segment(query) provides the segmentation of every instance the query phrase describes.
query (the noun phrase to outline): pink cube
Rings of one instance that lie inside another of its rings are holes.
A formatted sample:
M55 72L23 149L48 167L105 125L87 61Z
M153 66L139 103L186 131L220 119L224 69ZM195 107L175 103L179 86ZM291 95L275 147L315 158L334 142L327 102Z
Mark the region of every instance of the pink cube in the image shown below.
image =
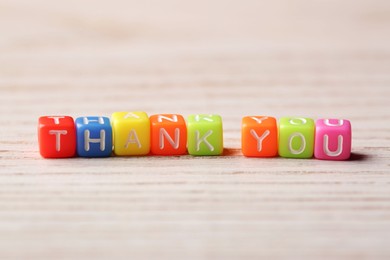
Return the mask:
M346 160L350 158L351 150L351 125L349 120L329 119L318 119L316 122L315 145L315 149L314 154L315 158L325 160Z

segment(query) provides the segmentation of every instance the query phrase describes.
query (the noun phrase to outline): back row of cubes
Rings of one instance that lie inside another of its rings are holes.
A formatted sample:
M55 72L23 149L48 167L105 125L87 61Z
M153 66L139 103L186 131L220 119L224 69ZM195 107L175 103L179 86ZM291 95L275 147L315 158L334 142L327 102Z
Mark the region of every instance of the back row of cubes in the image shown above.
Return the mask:
M44 158L67 158L76 156L85 157L109 157L113 153L118 156L167 155L183 155L187 154L200 156L223 155L223 133L222 120L219 115L190 115L187 119L187 123L181 115L175 114L164 114L154 115L149 118L145 112L114 112L111 119L104 117L79 117L74 121L72 117L66 116L45 116L39 118L38 134L40 153ZM288 158L313 158L328 160L346 160L350 157L351 149L351 126L349 120L329 119L318 119L315 124L311 118L290 117L281 118L278 124L275 118L263 116L247 116L242 119L242 153L249 157L274 157L279 155Z

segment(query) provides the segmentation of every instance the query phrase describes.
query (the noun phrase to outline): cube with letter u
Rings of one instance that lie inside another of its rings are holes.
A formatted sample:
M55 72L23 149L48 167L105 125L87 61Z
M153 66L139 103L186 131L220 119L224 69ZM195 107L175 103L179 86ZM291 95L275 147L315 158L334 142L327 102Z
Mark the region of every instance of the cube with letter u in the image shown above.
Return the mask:
M316 121L315 148L315 158L325 160L346 160L350 158L351 152L351 124L349 120L327 119L320 119Z
M77 154L81 157L109 157L112 152L112 130L109 118L105 117L89 116L87 117L81 117L77 118L75 122L76 126L77 138Z

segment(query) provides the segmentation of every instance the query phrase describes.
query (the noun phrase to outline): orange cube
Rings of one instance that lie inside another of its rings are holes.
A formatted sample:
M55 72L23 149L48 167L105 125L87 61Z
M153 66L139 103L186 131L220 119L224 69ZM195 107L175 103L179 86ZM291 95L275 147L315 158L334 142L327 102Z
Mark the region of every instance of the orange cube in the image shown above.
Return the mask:
M187 153L187 130L186 123L183 116L175 114L158 114L150 117L151 133L151 153L155 155L183 155Z
M262 116L247 116L242 119L242 152L244 156L251 157L274 157L278 155L278 136L277 123L276 119L272 117Z

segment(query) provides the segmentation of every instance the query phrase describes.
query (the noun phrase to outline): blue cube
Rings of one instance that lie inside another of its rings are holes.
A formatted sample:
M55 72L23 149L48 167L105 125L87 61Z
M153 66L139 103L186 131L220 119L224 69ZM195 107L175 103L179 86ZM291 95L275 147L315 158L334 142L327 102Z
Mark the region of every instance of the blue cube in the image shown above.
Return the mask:
M109 118L105 117L90 116L86 117L80 117L76 119L75 123L76 127L77 139L77 154L81 157L107 157L111 156L112 152L112 129Z

